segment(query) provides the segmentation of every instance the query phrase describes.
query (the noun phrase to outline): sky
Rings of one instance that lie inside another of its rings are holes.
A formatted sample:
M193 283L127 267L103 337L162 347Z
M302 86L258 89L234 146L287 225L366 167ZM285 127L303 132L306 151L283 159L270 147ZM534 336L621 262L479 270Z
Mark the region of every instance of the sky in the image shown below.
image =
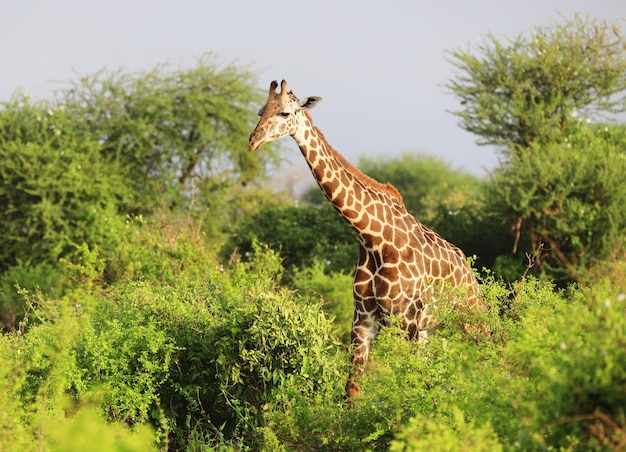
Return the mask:
M176 2L159 0L22 0L3 3L0 12L0 100L8 101L15 92L24 92L34 98L49 98L67 82L103 69L136 71L149 70L165 62L177 68L192 67L197 58L210 51L220 61L248 67L257 75L259 88L267 89L271 80L284 79L299 98L317 94L325 100L310 114L331 145L355 164L361 156L391 158L410 152L437 156L455 168L483 177L499 163L496 149L475 145L476 137L460 128L456 117L449 112L460 109L457 99L443 87L456 75L449 52L456 49L474 51L488 33L504 38L531 31L535 27L560 23L577 12L598 19L626 19L625 0L421 0L351 1L329 0L290 1L268 0L181 0ZM290 177L305 177L306 166L293 140L284 147L291 164Z

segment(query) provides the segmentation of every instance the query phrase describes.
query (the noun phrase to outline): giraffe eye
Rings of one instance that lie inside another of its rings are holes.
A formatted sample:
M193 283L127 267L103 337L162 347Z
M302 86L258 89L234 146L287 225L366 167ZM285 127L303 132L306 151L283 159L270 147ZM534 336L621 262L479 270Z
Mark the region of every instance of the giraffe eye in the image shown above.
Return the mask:
M284 118L286 118L291 114L288 112L280 112L279 115Z

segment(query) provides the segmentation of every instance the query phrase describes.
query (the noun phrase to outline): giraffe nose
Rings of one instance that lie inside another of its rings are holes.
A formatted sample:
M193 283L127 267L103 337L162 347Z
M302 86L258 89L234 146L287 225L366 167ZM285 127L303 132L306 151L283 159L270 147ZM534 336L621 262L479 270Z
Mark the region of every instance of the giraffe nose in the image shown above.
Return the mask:
M252 133L249 137L248 146L248 150L251 151L255 151L259 149L264 143L264 141L255 138L255 133Z

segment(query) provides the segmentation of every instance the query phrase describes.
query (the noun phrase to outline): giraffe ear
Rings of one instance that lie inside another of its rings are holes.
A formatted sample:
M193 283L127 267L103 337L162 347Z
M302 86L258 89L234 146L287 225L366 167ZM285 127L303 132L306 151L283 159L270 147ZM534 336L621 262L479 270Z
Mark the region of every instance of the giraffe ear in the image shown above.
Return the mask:
M307 97L299 103L299 105L302 110L309 110L313 108L322 102L322 98L318 96L311 96Z

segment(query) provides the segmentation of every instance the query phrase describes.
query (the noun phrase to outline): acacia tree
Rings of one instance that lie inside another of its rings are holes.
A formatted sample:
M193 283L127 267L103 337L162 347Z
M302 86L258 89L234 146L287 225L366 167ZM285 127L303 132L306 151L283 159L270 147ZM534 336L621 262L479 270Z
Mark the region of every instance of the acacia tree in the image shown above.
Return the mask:
M479 136L478 144L493 144L499 146L505 157L536 144L562 141L570 132L569 128L582 116L597 118L603 113L618 113L626 110L626 45L618 24L576 16L572 20L550 27L536 28L533 32L502 41L492 34L487 35L485 42L478 46L478 56L462 50L451 51L452 62L458 71L455 77L447 86L459 99L463 108L455 113L460 119L461 127Z
M62 102L67 111L82 120L82 126L101 143L101 155L125 169L128 184L138 196L132 209L141 211L144 207L165 202L174 206L194 191L199 190L205 203L210 204L218 192L229 190L234 186L253 182L263 175L267 164L278 159L271 146L266 152L253 153L247 152L247 139L255 120L255 110L264 97L255 87L255 76L245 68L233 65L220 65L210 53L200 58L194 67L187 69L172 69L167 66L159 66L145 73L115 72L102 71L71 83L70 87L62 92Z
M251 210L251 199L262 200L259 190L247 190L241 187L261 180L267 163L274 155L272 146L260 153L248 153L247 137L256 122L254 112L264 96L255 87L251 73L243 67L219 65L205 56L192 68L175 70L162 66L146 73L101 72L73 82L54 99L34 102L22 95L0 104L0 249L0 321L11 328L18 318L22 300L15 292L14 283L29 289L39 286L44 291L59 291L62 286L59 258L77 258L84 247L97 248L105 255L114 252L119 236L124 233L127 214L151 214L156 209L180 209L193 203L211 216L210 232L222 232L243 209Z
M503 41L490 34L478 48L477 56L461 49L450 53L458 74L446 85L460 101L462 108L453 113L459 117L461 127L479 136L478 143L496 145L502 156L501 165L495 172L489 191L490 203L510 224L514 233L512 247L515 253L522 240L528 244L540 270L564 282L574 279L582 282L588 277L590 268L612 257L619 257L625 248L623 234L626 227L626 215L621 207L626 201L623 149L626 145L624 127L608 121L612 115L626 111L626 44L618 23L575 16L562 24L534 29L531 33Z

